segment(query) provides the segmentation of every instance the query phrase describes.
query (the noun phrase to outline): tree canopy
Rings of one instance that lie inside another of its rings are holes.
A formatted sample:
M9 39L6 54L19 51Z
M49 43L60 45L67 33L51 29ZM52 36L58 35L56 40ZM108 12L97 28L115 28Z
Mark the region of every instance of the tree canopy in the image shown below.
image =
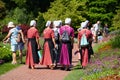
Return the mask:
M3 16L4 18L6 8L5 7L5 3L0 0L0 18L3 19Z
M119 19L118 15L119 15L120 4L120 0L0 0L0 24L7 24L9 20L10 22L11 20L17 23L25 24L29 24L29 23L31 19L35 19L39 22L38 27L42 26L40 25L44 26L46 21L49 20L53 21L56 20L62 20L64 24L64 22L65 18L70 17L72 20L72 25L76 30L79 26L80 28L80 23L83 21L88 20L92 23L94 23L98 20L99 20L103 23L102 24L108 23L110 27L111 26L115 27L117 25L114 25L117 20L116 21L117 17ZM44 29L43 27L41 28L43 29L39 28L40 32Z

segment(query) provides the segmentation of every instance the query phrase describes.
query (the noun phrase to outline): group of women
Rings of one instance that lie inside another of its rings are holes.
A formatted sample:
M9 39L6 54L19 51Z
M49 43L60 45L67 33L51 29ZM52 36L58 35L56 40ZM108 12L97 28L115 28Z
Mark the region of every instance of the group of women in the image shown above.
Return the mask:
M41 63L39 64L44 65L46 65L47 68L53 69L57 66L58 62L61 66L62 71L63 70L70 71L70 67L72 63L72 52L74 40L74 30L71 26L71 18L66 18L65 21L65 25L61 25L61 21L51 22L52 21L47 21L46 26L46 27L43 32L44 41L43 50L42 60L40 62L39 59L38 52L36 52L40 49L39 40L40 38L38 30L36 28L36 21L34 20L33 19L30 23L31 28L28 30L27 35L28 40L27 43L27 50L26 59L26 63L29 67L30 68L34 69L35 68L35 64ZM89 41L92 37L92 33L85 27L87 26L84 26L83 29L78 32L78 49L82 49L82 53L81 53L82 58L80 59L82 67L85 67L87 64L89 59L87 58L89 57L88 46L84 47L80 47L80 40L85 30L86 32L87 38ZM70 38L70 40L66 42L62 40L63 36L64 31L65 32L67 32L67 33ZM56 42L55 37L55 30L58 30L59 36L59 38Z
M72 27L70 26L71 22L71 19L70 18L66 18L65 23L65 25L63 26L61 26L61 22L59 21L54 22L48 21L47 20L46 27L43 32L44 42L43 48L42 59L40 63L42 65L46 65L47 68L54 69L57 65L58 62L62 67L61 69L63 69L69 71L70 71L70 67L72 60L72 51L73 41L72 41L74 37L74 31ZM26 63L29 67L30 68L34 69L35 68L35 64L38 64L39 63L39 59L37 51L38 51L40 47L39 42L40 37L39 34L38 30L36 28L36 21L34 20L33 19L30 23L31 28L28 30L27 35L28 40L27 43L27 50L26 59ZM64 30L65 27L69 34L69 35L71 38L72 39L68 42L64 43L61 41L61 36ZM59 35L59 40L57 41L55 40L55 36L54 32L55 30L53 29L57 28ZM56 51L58 52L55 52Z

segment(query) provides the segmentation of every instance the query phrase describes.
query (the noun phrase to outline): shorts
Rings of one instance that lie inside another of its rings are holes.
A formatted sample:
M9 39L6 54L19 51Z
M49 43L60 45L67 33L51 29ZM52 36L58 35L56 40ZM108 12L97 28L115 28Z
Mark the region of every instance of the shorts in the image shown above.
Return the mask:
M94 34L94 36L98 36L98 31L95 31Z
M12 52L16 52L18 49L18 44L12 44L11 46L11 50Z
M24 43L20 42L19 44L18 42L18 50L23 50L24 48Z

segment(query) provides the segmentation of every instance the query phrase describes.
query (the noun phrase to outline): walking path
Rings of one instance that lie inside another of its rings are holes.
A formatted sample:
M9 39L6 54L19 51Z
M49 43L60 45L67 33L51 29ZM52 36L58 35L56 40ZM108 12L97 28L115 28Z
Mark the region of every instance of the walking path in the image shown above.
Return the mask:
M58 69L52 70L48 69L47 70L45 66L39 65L35 66L38 68L33 70L32 69L28 69L28 66L27 65L23 65L10 71L5 74L4 74L0 76L0 80L64 80L65 76L66 76L72 71L65 71ZM72 65L75 66L78 62L78 60L77 55L72 54L74 55L72 56L73 58ZM77 47L77 46L75 43L74 46L73 53L76 51Z

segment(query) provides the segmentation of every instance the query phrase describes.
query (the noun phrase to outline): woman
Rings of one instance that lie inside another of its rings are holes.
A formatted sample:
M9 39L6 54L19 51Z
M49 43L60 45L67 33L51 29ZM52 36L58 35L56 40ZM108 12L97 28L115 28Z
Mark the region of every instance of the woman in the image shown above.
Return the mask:
M62 66L62 68L60 69L64 70L65 68L66 71L70 71L70 66L72 62L72 51L73 45L74 33L74 29L70 26L71 22L71 19L70 18L66 18L65 21L65 25L63 26L61 26L60 31L61 45L60 58L60 63ZM70 38L70 41L64 42L62 38L62 36L65 31L67 31Z
M60 50L60 38L59 31L61 24L61 22L59 21L54 21L53 23L54 27L53 28L54 32L55 42L57 46L57 48L55 50L56 54L55 52L56 58L55 56L56 60L56 66L57 68L57 63L59 63Z
M34 69L35 68L35 64L38 64L39 63L39 59L38 52L37 54L39 47L40 49L39 40L40 37L38 31L36 28L36 22L37 21L33 20L30 22L30 26L31 26L29 30L27 32L27 39L28 37L27 45L27 49L26 60L26 64L30 67L28 68Z
M54 32L52 28L53 26L52 22L51 21L47 21L46 26L48 27L44 29L46 30L43 31L44 40L43 51L43 56L41 64L44 65L45 65L50 68L53 69L55 66L55 55L53 50L55 46L56 48L54 36Z
M78 49L80 49L81 55L81 62L82 68L85 68L87 65L89 61L89 55L88 48L89 50L89 45L91 45L92 39L92 34L90 30L88 30L86 25L82 26L83 29L82 30L78 32ZM84 46L80 45L82 39L82 35L84 35L85 33L87 40L89 43L88 45Z

